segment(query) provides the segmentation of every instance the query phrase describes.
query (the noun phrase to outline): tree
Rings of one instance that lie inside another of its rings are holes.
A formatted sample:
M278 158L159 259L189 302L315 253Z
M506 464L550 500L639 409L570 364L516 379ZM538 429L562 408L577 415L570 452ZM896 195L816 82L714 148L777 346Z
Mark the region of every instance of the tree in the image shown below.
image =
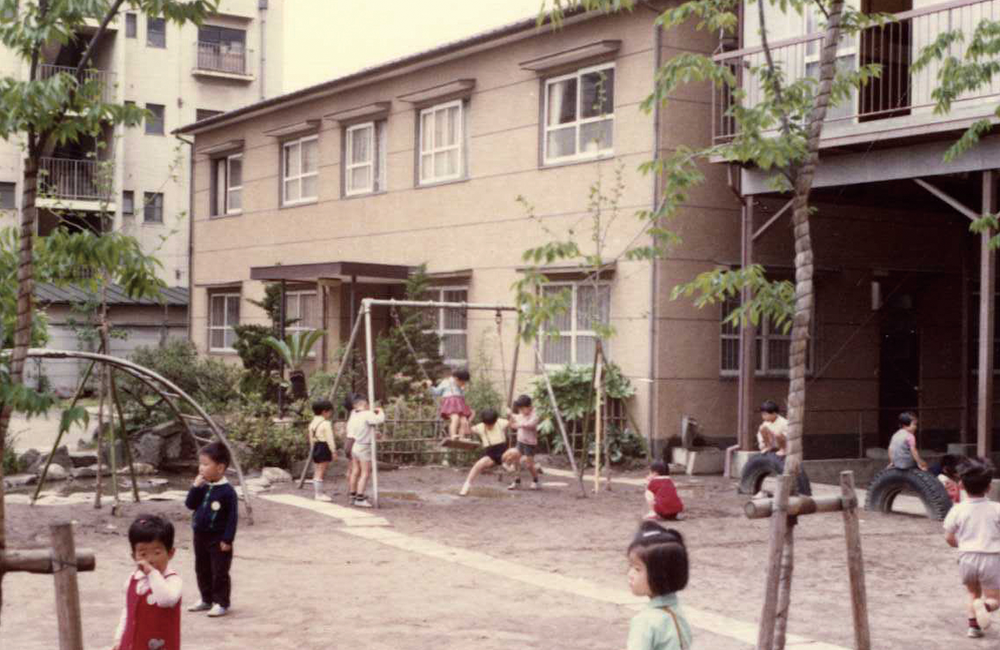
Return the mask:
M146 113L135 106L104 101L99 81L86 75L96 47L110 23L118 17L124 5L180 24L201 21L217 7L217 0L33 0L0 0L0 42L28 67L27 79L0 78L0 139L23 138L25 151L22 208L18 243L15 308L3 314L15 314L13 325L13 348L0 377L0 453L3 449L12 412L34 413L51 405L51 397L30 391L23 383L28 348L36 331L32 300L36 271L36 197L39 187L40 158L55 146L99 134L106 125L138 126ZM119 236L62 233L39 252L56 252L67 256L59 260L46 260L57 269L77 263L113 269L119 283L133 296L158 290L153 261L142 253L135 241ZM62 45L82 38L83 53L74 71L45 77L39 73L47 46ZM0 554L5 550L2 491L0 487ZM98 26L88 38L80 37L89 30L88 19L98 18ZM74 415L64 413L62 427ZM73 274L52 273L57 280Z

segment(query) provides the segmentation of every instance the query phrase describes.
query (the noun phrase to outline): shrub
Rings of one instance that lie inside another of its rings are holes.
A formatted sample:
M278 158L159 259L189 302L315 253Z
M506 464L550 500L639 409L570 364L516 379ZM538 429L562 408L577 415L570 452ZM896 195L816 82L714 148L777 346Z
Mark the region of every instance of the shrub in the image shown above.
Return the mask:
M240 408L226 417L226 428L228 439L235 444L245 469L257 469L267 466L273 466L291 469L294 462L305 458L308 453L308 443L304 427L299 423L283 424L279 425L273 421L278 412L272 403L256 399L248 399Z
M506 406L503 388L498 390L490 373L490 356L485 344L478 349L472 371L470 380L465 391L466 401L469 406L476 414L476 421L480 413L487 408L491 408L502 414Z
M9 476L19 473L22 469L17 453L15 452L14 445L16 441L16 436L8 434L7 439L3 448L2 462L3 474Z
M247 394L257 394L270 401L277 401L278 392L280 385L278 374L281 366L280 358L276 352L266 341L273 336L273 328L261 325L237 325L233 328L237 338L233 346L239 356L246 371L240 383L240 391Z

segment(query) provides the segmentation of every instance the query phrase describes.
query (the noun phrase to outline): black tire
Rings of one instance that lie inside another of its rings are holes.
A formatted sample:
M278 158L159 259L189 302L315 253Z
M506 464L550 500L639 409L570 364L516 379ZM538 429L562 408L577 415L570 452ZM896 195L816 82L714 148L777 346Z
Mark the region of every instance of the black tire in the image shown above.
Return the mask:
M894 468L887 468L876 474L868 488L865 509L885 513L891 512L895 498L906 489L915 492L923 502L929 518L937 520L943 520L953 504L945 488L935 476L927 472L916 469L905 470Z
M773 452L755 456L749 460L743 468L738 492L742 494L751 495L757 494L761 490L764 479L768 476L777 476L783 473L783 463ZM798 479L798 494L805 496L812 496L811 485L805 471L801 467Z

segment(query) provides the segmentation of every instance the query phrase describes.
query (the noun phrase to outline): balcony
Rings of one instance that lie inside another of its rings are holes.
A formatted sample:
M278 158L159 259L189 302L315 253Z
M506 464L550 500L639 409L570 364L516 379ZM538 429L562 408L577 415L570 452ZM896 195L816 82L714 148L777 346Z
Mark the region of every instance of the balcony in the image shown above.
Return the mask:
M225 43L196 42L195 47L195 65L192 74L203 76L249 82L253 80L254 76L251 69L252 51L240 48L234 48Z
M54 157L45 157L41 159L37 205L42 208L93 211L98 210L114 212L116 206L113 201L113 163L109 161L100 161Z
M838 66L842 69L855 69L860 65L881 64L881 76L855 92L851 100L830 108L822 138L822 147L858 145L880 139L919 137L930 133L964 129L975 120L991 116L1000 96L1000 80L996 79L989 85L956 101L947 115L934 115L931 92L937 86L938 63L917 72L911 71L911 63L941 32L960 28L966 39L953 45L944 55L962 57L972 34L981 19L997 15L1000 10L1000 0L958 0L896 14L896 21L866 29L842 40L838 48ZM818 75L819 58L824 32L816 32L771 43L772 56L788 82ZM759 77L749 71L765 65L764 52L759 46L717 54L714 59L730 68L744 94L741 101L750 107L760 101L764 94ZM713 143L724 143L738 133L738 125L728 113L734 99L731 86L715 89L713 96Z
M93 82L98 84L101 91L101 101L105 103L112 103L115 99L114 73L107 71L95 69L87 69L77 76L75 67L41 64L38 70L38 79L45 79L53 77L61 73L67 74L77 79L80 85Z

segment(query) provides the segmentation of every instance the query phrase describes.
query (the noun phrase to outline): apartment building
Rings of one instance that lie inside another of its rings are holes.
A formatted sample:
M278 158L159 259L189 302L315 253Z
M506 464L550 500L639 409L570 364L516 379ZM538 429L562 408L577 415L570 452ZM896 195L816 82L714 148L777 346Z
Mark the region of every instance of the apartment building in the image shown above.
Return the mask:
M132 102L149 110L150 116L141 127L106 129L97 139L57 146L42 159L42 195L39 199L38 233L44 236L60 223L99 231L122 230L138 238L144 249L162 261L162 278L169 287L186 291L189 279L190 190L190 146L170 133L176 128L280 93L281 85L282 17L284 3L264 0L222 0L217 11L200 26L177 24L126 9L110 24L98 45L87 78L99 80L109 101ZM129 323L129 338L116 341L116 353L159 340L163 327L180 336L186 333L186 304L175 290L170 297L174 315L165 323L160 308L143 320L124 316L118 321ZM23 176L21 142L0 142L0 225L16 224ZM96 20L73 41L46 49L38 72L42 76L74 71L97 24ZM27 66L5 49L0 52L0 75L27 78ZM52 322L55 339L65 343L74 339L62 319ZM59 370L57 374L71 390L74 373ZM155 321L153 328L139 325L142 320Z
M997 14L996 0L961 0L957 2L865 0L851 5L865 12L894 12L896 20L841 39L837 63L843 70L880 63L882 75L831 110L824 127L813 201L817 209L811 224L816 267L814 327L810 351L805 444L807 455L856 456L869 446L885 446L901 410L914 410L920 415L922 445L944 449L949 443L986 455L997 438L994 420L996 254L987 244L992 233L970 234L969 220L997 209L997 169L1000 165L1000 138L990 133L969 153L946 163L944 153L975 119L992 119L1000 94L998 80L957 100L947 115L933 113L938 66L918 70L911 66L924 47L946 30L959 29L966 37L946 54L961 57L980 20ZM736 378L735 403L741 444L750 449L756 420L755 407L762 399L785 396L788 342L765 323L760 328L722 328L720 372ZM776 276L790 277L794 256L787 196L773 191L760 169L733 169L743 199L741 263L762 263ZM790 81L817 74L823 23L815 11L782 14L774 7L765 14L773 57ZM715 57L736 72L747 102L757 102L762 89L747 71L764 63L756 8L746 11L741 38ZM733 89L723 88L714 97L713 141L725 142L738 126L724 116ZM681 327L694 332L702 327L690 320Z
M659 62L682 51L712 52L715 38L689 28L663 32L654 28L655 12L643 5L625 16L574 15L558 31L539 27L531 19L259 103L179 129L195 139L191 337L203 352L233 359L234 323L266 323L265 314L248 301L261 299L267 282L284 282L289 299L285 310L303 326L329 332L317 363L328 361L345 338L362 297L402 297L402 283L410 269L425 262L441 300L513 303L512 284L523 270L522 252L572 228L585 235L591 186L601 178L607 191L620 167L624 188L619 203L624 214L608 234L600 286L594 290L579 267L551 267L546 273L554 288L570 288L571 311L556 324L561 336L541 344L545 364L592 363L595 318L613 325L617 333L606 349L638 388L631 409L645 434L659 443L678 429L691 387L676 381L687 358L718 349L715 343L695 351L692 341L663 336L674 313L695 310L666 300L675 281L711 267L716 254L738 256L738 204L725 185L726 170L707 168L708 183L693 192L674 223L685 239L683 256L655 264L625 259L621 254L646 236L635 211L651 209L659 195L653 178L638 171L639 164L680 143L707 143L711 133L710 90L705 85L682 90L665 110L641 111ZM437 318L447 360L457 364L475 362L484 349L499 377L499 353L492 313L442 314ZM522 346L517 382L523 389L535 374L534 352ZM502 346L508 355L514 348L514 326L508 322ZM732 423L719 422L715 435L733 436ZM389 325L385 311L375 313L377 329ZM520 195L534 206L534 219L517 200ZM233 164L243 171L234 183Z

